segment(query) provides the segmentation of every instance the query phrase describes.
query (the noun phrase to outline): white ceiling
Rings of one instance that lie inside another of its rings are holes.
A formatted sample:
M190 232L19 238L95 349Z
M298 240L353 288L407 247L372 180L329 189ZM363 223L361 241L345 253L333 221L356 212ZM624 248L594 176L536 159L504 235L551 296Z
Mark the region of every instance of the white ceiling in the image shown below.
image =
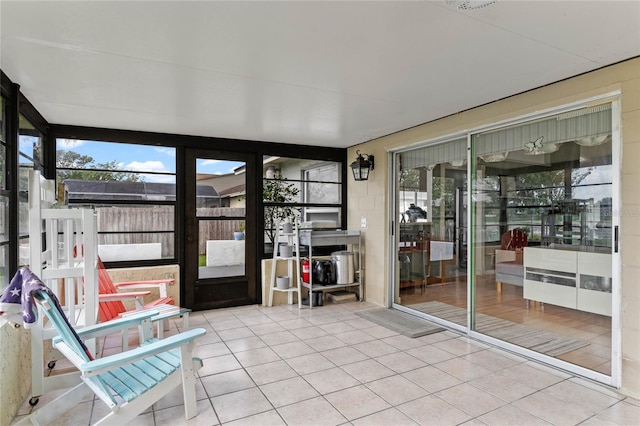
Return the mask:
M640 1L500 1L488 7L467 12L444 1L255 1L0 1L0 67L50 123L54 123L339 147L346 147L585 72L640 55Z

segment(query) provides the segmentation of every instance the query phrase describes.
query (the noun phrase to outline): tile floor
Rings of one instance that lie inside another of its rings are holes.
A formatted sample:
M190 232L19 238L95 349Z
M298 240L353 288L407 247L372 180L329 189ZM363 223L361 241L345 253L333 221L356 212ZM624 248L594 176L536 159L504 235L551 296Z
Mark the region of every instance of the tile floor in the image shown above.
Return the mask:
M198 416L185 422L180 388L166 396L132 423L136 425L385 425L636 425L640 423L640 401L625 397L613 389L540 364L448 331L413 339L401 335L354 315L357 310L374 308L371 304L358 302L298 310L297 305L272 307L250 306L192 313L191 327L204 327L208 332L199 342L194 353L205 360L197 381ZM105 414L106 406L100 401L88 400L55 421L56 426L88 424ZM103 353L116 352L118 340L104 341ZM29 407L26 401L16 419L28 413ZM46 394L41 399L40 405L55 395Z

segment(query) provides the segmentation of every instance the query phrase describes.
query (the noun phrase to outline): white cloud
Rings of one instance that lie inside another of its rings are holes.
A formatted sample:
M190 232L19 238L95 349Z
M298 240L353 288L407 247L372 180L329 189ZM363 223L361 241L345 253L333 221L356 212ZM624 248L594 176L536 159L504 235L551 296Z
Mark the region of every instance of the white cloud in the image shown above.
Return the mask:
M126 170L152 172L170 172L161 161L149 161L141 162L135 161L128 164L123 167Z
M160 147L155 147L154 150L159 153L164 154L170 157L175 157L176 155L176 151L174 148Z
M135 161L122 166L121 168L125 170L148 172L170 172L161 161L149 161L141 162ZM175 183L175 177L172 175L141 174L140 174L139 176L146 182L153 183Z
M211 159L206 159L208 160L204 160L198 165L203 166L207 166L216 164L221 162L221 160Z
M82 140L68 139L57 139L57 148L59 149L63 149L67 150L75 148L84 144L86 142Z

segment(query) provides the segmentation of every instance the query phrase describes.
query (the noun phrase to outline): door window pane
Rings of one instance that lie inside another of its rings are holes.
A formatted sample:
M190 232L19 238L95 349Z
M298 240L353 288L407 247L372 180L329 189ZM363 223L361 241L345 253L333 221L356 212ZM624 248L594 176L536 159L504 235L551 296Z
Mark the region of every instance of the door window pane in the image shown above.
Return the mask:
M246 173L237 171L244 171L245 166L244 162L223 159L200 158L196 160L196 210L195 214L198 224L198 279L246 276L245 263L245 253L246 249L244 237L246 208L245 196L246 180Z
M241 276L245 276L245 241L243 237L234 237L234 232L244 228L244 220L199 220L199 260L198 279Z

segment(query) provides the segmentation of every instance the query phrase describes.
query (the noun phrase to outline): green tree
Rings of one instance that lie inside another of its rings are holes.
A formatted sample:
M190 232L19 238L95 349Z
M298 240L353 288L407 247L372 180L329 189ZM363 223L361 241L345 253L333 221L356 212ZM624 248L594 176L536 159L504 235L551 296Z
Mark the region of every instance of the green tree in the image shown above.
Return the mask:
M400 184L400 189L406 191L413 190L417 191L419 189L420 177L420 171L417 169L405 169L400 172L400 176L399 180Z
M293 221L297 218L299 211L297 208L285 204L295 202L300 190L292 183L290 183L278 173L274 179L263 179L263 202L270 204L264 206L264 227L266 235L270 243L274 242L278 224L288 218Z
M551 205L555 202L567 198L566 173L571 173L570 178L570 185L574 187L578 186L583 180L591 174L593 167L588 167L584 168L574 169L570 172L563 169L548 171L524 174L516 176L516 196L513 201L522 205L532 205L547 206Z
M83 155L73 151L61 150L57 150L56 155L56 165L59 182L63 182L68 179L92 180L97 181L122 181L137 182L145 180L135 173L120 171L121 167L117 161L115 160L104 163L95 163L95 161L91 156Z

